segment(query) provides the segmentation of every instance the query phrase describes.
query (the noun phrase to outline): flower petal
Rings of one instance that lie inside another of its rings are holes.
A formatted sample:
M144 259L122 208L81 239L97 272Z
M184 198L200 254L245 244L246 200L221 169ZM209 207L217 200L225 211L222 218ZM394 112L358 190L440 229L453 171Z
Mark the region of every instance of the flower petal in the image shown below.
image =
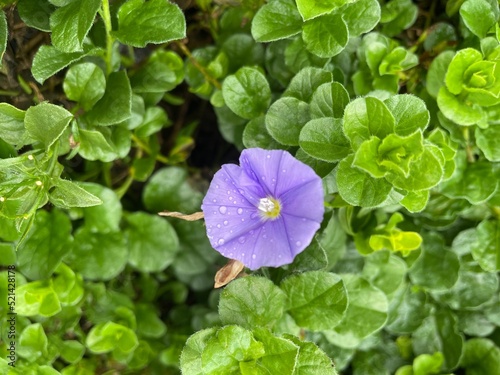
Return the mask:
M285 193L279 197L281 204L281 209L283 214L287 214L295 217L304 218L320 223L322 222L324 211L324 199L321 179L318 179L310 181L306 183L290 189Z

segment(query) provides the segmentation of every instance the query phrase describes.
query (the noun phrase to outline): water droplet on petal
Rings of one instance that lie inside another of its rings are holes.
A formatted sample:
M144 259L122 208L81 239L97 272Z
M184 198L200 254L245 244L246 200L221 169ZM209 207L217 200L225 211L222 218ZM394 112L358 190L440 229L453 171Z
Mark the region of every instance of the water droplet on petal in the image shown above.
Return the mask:
M240 220L243 222L246 220L243 218Z
M233 200L233 197L230 196L228 199L231 201Z
M245 253L242 253L242 257L246 256L245 255Z
M224 225L228 225L228 221L227 220L223 222Z
M254 233L254 230L250 230L249 233L251 235L255 234Z
M245 191L242 189L238 189L238 191L241 195L245 195Z
M215 199L213 199L213 202L216 203L218 201Z
M242 236L238 238L238 242L242 244L246 242L246 238L243 236Z
M270 154L267 154L266 157L267 158L269 159L271 156Z
M283 173L287 173L285 172L288 170L284 169L282 171Z
M227 190L227 193L228 195L232 193L231 192L230 190Z
M266 177L265 176L261 176L262 180L266 180Z
M250 219L255 219L260 216L259 215L259 214L255 212L253 213L252 213L250 217L252 218Z
M300 246L303 244L299 241L297 241L296 244L296 246Z
M227 211L227 207L225 206L221 206L219 207L219 211L221 214L225 214Z
M224 238L223 240L222 238L218 240L218 245L223 245L225 243Z
M252 254L252 259L256 259L256 254Z
M221 225L219 224L217 224L217 228L221 228Z
M218 189L219 187L218 183L216 186L215 184L215 188Z
M265 239L267 239L268 235L267 237L267 234L264 234L263 237Z
M240 216L243 212L243 209L242 208L238 208L237 211L237 212Z

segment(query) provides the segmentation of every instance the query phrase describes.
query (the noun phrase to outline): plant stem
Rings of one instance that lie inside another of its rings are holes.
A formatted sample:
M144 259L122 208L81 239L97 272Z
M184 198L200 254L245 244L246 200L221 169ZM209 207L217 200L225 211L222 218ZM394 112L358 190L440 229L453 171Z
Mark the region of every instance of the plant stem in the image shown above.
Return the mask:
M181 42L177 42L178 47L181 49L184 54L191 62L203 75L205 79L209 82L216 88L220 90L222 87L221 83L216 79L210 75L210 74L192 55L188 48Z
M150 147L134 134L132 134L131 137L138 147L150 155L154 155L155 154L151 151ZM156 154L158 155L155 155L156 160L164 164L168 164L170 163L167 157L164 156L160 154Z
M114 39L112 35L111 36L112 28L111 17L109 4L109 0L102 0L102 10L101 15L103 19L105 27L106 33L106 60L107 74L109 75L112 71L112 63L113 51Z

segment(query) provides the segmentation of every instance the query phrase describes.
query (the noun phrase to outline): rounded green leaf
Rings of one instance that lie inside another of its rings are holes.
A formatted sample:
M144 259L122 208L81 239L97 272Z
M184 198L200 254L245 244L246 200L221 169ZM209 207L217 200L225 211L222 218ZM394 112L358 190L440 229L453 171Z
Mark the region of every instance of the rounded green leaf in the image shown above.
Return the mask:
M418 328L429 314L431 305L427 303L427 294L422 290L414 290L411 285L406 286L406 287L399 289L391 299L389 309L389 317L388 322L385 328L390 332L398 335L405 334L410 334Z
M43 327L40 323L29 324L26 328L24 328L19 337L19 343L18 352L19 356L34 361L41 359L46 356L48 356L48 340Z
M356 37L368 32L376 26L380 20L381 14L380 3L376 0L357 0L359 1L352 2L342 9L342 17L348 27L350 37Z
M186 23L185 18L181 10L177 5L165 0L130 0L123 4L118 11L118 30L115 34L118 40L125 44L137 47L144 47L149 43L158 44L184 38L186 33Z
M352 0L323 0L319 1L301 0L296 0L297 7L303 19L306 20L319 16L323 14L329 13L333 10L342 6L345 4L350 2Z
M57 267L63 258L70 250L72 239L71 233L72 229L71 223L67 215L56 209L49 212L42 210L36 214L34 223L26 238L19 246L17 252L17 264L22 273L28 278L36 280L49 278Z
M344 118L344 133L350 140L354 148L357 148L363 141L368 140L371 136L375 136L381 139L389 134L394 132L396 120L385 103L374 97L357 98L348 104L345 109Z
M468 375L479 375L494 374L500 367L500 348L491 340L484 338L470 338L465 344L464 353L460 361L461 367L465 367Z
M429 68L427 76L426 85L427 90L432 97L437 98L440 88L444 85L446 73L454 55L454 51L444 51L435 58L432 62Z
M333 118L324 117L311 120L302 128L299 138L299 145L305 152L315 158L328 162L333 162L341 160L349 154L352 150L348 140L344 135L342 129L342 120Z
M419 129L423 130L429 125L430 115L423 100L415 96L407 94L402 95L395 95L384 101L385 104L395 118L395 131L398 135L407 136L413 133Z
M331 83L333 78L332 73L326 70L314 67L309 67L309 66L302 69L293 77L283 95L284 97L288 96L296 98L307 103L310 102L313 95L319 87L326 83Z
M30 107L26 112L24 120L26 129L31 138L42 143L46 149L55 143L63 133L73 118L72 114L62 107L45 102L38 105Z
M338 375L331 360L326 353L321 350L315 343L301 340L295 336L289 335L284 335L285 338L291 340L295 345L299 346L299 352L295 369L293 374L300 375Z
M88 62L74 65L67 71L65 79L63 83L63 88L65 93L69 99L78 102L85 110L89 110L104 94L106 85L105 75L102 69L93 63Z
M477 127L475 130L476 145L481 149L487 159L492 162L500 162L500 125L491 125L484 129Z
M246 328L252 328L256 326L266 326L271 327L275 322L281 318L284 312L286 301L286 294L270 280L262 277L247 276L233 281L225 288L220 297L219 308L219 312L220 318L223 324L236 324Z
M128 225L126 231L128 242L128 246L130 251L128 261L135 268L143 272L158 272L163 270L172 263L179 248L179 241L175 231L168 221L160 217L141 212L137 212L126 216L125 218Z
M313 330L326 330L331 329L337 325L342 320L348 304L348 299L343 280L337 275L332 273L320 271L312 271L290 276L283 281L280 286L288 297L288 312L299 326Z
M342 118L344 114L344 110L350 99L347 91L342 84L335 82L322 84L315 90L310 103L311 118L315 119L316 118L327 117Z
M484 220L477 227L477 240L472 247L472 254L475 260L478 262L482 269L488 272L494 272L500 270L500 224L498 220Z
M480 38L484 38L488 32L494 25L498 18L498 3L493 5L492 2L485 0L470 0L464 2L460 8L460 15L465 24L474 34Z
M129 328L111 321L95 325L90 331L87 336L85 344L90 351L97 354L102 353L106 353L119 348L120 352L131 353L138 345L138 340L134 331Z
M446 290L452 287L456 282L458 278L458 273L460 266L458 257L454 252L444 247L443 241L439 235L429 235L424 237L421 254L413 264L409 271L410 277L413 283L427 289L438 291Z
M83 214L85 221L85 227L90 229L91 231L105 233L119 231L120 227L119 225L122 217L122 207L119 199L115 192L97 183L80 183L80 186L93 195L99 198L102 202L102 204L94 207L86 207L82 209Z
M84 278L91 280L109 280L117 276L124 269L128 256L128 250L126 240L124 236L121 232L101 233L94 233L90 231L88 227L83 227L76 232L73 247L70 255L66 258L74 270L82 274Z
M270 103L271 97L271 93L269 85L264 75L257 68L243 67L234 74L227 77L224 81L222 87L222 92L225 103L231 110L239 116L248 119L254 118L265 112Z
M388 303L387 298L383 292L359 276L346 274L342 277L345 283L349 302L345 315L341 323L325 334L329 341L343 348L354 348L358 346L363 339L379 330L385 325L388 315Z
M214 338L218 328L208 328L195 333L188 338L180 357L180 364L183 374L190 375L198 375L203 373L202 366L201 355L207 346L210 340Z
M275 140L284 145L296 146L299 145L299 137L301 129L310 120L309 109L309 105L302 101L293 97L282 97L272 104L267 113L265 119L266 127L269 133Z
M347 202L352 205L364 207L376 207L385 201L389 195L392 187L384 178L374 178L367 173L353 166L353 157L352 155L340 161L337 172L337 185L340 196Z
M265 117L266 116L262 115L251 120L247 123L243 132L242 140L245 147L247 148L258 147L266 149L276 149L280 148L279 143L274 140L268 132L266 128L265 121Z
M43 317L49 317L61 312L61 306L59 298L54 290L47 281L36 281L20 285L16 290L16 313L21 316L32 316L39 315Z
M1 139L8 143L12 145L22 145L24 136L26 131L24 124L25 112L7 103L0 103L0 129Z
M349 39L349 32L346 24L340 15L336 14L326 14L308 21L304 24L302 37L308 50L317 56L325 58L332 57L340 53L345 47Z
M252 35L255 40L259 42L269 42L289 37L299 33L301 31L302 23L302 19L293 0L274 0L262 6L255 15L252 21Z
M362 274L370 282L384 292L387 296L391 295L401 286L405 279L407 268L406 263L400 258L388 251L376 251L368 256L366 259Z

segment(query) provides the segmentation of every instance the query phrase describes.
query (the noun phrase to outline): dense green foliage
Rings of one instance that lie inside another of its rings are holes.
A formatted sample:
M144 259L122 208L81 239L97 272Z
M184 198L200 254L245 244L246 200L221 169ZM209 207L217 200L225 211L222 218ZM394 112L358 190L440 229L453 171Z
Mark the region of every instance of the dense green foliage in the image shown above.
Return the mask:
M497 375L500 367L500 29L499 0L449 0L413 2L409 0L257 0L172 2L165 0L12 0L0 2L0 55L2 59L0 86L0 374L27 375L157 374L404 375L458 374ZM238 151L253 147L286 150L313 168L323 181L326 209L323 224L310 245L288 266L251 271L220 289L213 289L214 274L227 262L210 245L202 222L157 216L160 211L198 212L211 175L225 162L237 160ZM15 339L9 336L10 306L16 309ZM15 305L6 302L15 292Z

